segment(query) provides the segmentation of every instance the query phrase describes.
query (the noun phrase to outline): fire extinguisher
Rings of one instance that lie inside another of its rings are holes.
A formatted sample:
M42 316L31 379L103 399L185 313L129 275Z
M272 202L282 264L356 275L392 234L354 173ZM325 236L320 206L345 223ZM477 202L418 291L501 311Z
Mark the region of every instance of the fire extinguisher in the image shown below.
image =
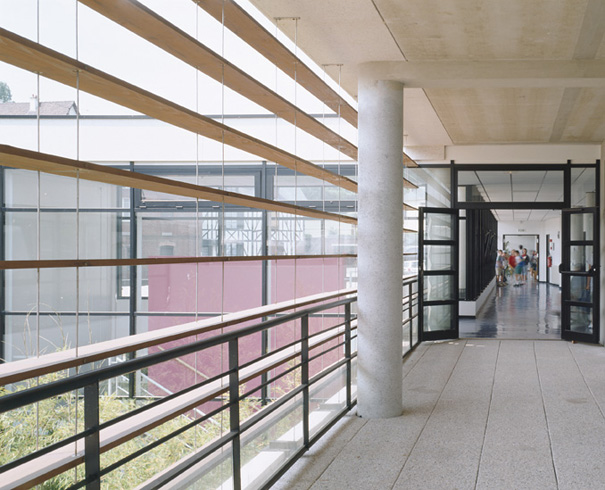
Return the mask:
M552 257L550 256L548 257L547 258L547 267L552 267Z

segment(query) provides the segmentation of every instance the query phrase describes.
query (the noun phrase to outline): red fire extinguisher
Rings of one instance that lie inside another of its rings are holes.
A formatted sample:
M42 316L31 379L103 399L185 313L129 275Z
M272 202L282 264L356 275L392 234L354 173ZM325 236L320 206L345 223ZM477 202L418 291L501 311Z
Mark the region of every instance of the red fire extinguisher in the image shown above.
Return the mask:
M547 258L547 267L552 267L552 257L550 256L548 257Z

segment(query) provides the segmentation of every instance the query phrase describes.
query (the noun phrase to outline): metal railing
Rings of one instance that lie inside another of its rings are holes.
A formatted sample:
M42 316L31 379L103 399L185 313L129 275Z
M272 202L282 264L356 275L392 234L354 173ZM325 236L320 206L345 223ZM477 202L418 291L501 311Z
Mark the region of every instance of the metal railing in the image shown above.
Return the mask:
M223 414L229 422L220 435L152 476L139 488L158 488L170 482L180 485L203 477L229 460L228 484L235 488L266 488L276 481L286 469L356 403L356 318L353 311L357 297L349 294L342 299L318 304L229 332L85 372L25 389L19 388L19 382L9 386L8 394L0 397L0 414L30 406L54 397L60 398L73 391L84 406L84 430L4 464L0 469L4 475L0 484L34 486L83 463L84 471L69 488L99 488L104 477L183 433ZM103 382L169 361L216 347L225 348L228 361L222 372L169 395L157 398L109 420L100 421L100 404ZM101 454L183 414L187 423L168 434L160 436L130 454L102 467ZM260 332L287 327L291 333L293 321L296 325L294 339L246 362L241 361L242 344L245 339ZM289 376L296 379L296 385L245 417L240 413L241 403L256 396L264 388L278 384ZM415 277L404 280L404 291L409 292L403 303L407 316L401 327L409 330L409 349L417 338L417 290ZM280 429L269 443L255 447L256 456L242 455L262 432L279 425ZM324 313L329 317L330 326L310 329L309 320ZM259 472L259 465L254 458L270 451L274 461ZM319 370L314 366L330 353L338 358ZM217 408L202 413L196 408L207 402L216 402ZM246 384L251 382L255 386L246 390ZM25 469L32 467L38 468L34 473Z

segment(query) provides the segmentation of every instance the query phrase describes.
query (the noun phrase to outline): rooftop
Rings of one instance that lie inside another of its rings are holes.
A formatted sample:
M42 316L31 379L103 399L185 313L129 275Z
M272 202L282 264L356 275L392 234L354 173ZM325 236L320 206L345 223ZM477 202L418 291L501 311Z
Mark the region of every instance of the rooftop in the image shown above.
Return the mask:
M49 102L40 102L39 107L41 116L54 116L77 115L77 108L74 101L51 101ZM33 107L32 103L26 102L6 102L4 103L0 103L0 116L17 116L36 115L37 111Z

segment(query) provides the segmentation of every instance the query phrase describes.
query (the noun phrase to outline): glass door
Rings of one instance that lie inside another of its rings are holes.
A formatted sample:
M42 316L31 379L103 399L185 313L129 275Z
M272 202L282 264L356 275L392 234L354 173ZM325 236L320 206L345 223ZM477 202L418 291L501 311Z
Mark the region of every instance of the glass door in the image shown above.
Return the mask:
M562 211L562 263L561 267L562 281L562 300L561 314L563 339L594 343L599 342L599 250L599 233L598 210L594 208L576 208Z
M459 253L458 248L458 210L454 209L434 208L425 208L420 208L419 223L419 289L420 309L419 307L421 341L458 338L458 293L459 289L458 268Z

